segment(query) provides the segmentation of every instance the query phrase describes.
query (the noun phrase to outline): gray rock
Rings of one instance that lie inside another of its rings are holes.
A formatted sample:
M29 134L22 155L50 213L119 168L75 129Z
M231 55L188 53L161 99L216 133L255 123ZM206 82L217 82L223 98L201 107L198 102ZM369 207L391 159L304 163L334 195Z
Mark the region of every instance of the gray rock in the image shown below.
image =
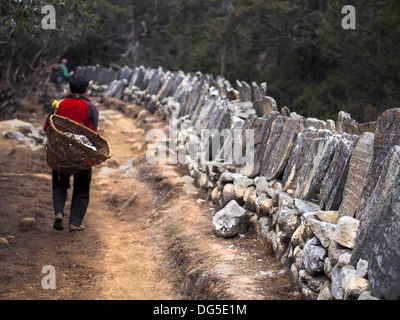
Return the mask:
M293 200L295 201L294 203L297 214L300 215L307 212L313 213L320 212L320 208L317 204L307 201L296 198Z
M370 292L371 291L365 291L363 292L359 295L359 296L357 300L380 300L377 298L372 296Z
M272 180L278 178L285 168L288 159L300 128L300 122L297 120L283 116L277 116L273 122L270 131L269 137L266 143L264 154L262 158L262 163L260 171L260 175L265 176L268 180Z
M237 139L241 139L242 135L242 130L241 130L243 126L245 121L235 116L232 116L232 122L230 130L226 130L226 136L224 137L223 144L217 156L218 161L221 162L226 166L231 165L229 166L235 167L240 166L242 159L242 150L238 144ZM236 156L239 155L239 157Z
M399 194L400 182L400 147L395 145L388 153L379 178L363 211L355 215L360 217L360 225L358 231L357 238L352 257L352 264L354 265L361 259L368 261L369 268L368 272L368 276L371 286L371 291L373 295L379 298L390 299L398 299L400 295L400 249L400 208Z
M197 116L197 117L192 119L191 122L195 129L198 134L200 135L201 131L205 126L206 120L210 118L214 109L216 106L216 98L214 97L208 97L210 98L206 98Z
M125 79L123 80L113 80L110 84L108 89L105 93L104 95L108 97L113 97L117 99L121 99L122 97L123 92L127 84L126 80Z
M325 121L314 118L306 118L305 121L305 125L304 123L305 128L312 127L316 128L317 129L326 129L326 123Z
M324 248L327 249L329 246L331 242L331 237L334 233L336 228L336 225L329 223L323 222L312 218L308 218L307 220L306 218L306 223L311 229L313 233L319 240Z
M224 157L220 158L221 156L221 149L225 142L226 137L229 138L230 130L224 130L230 127L232 119L232 112L226 105L222 104L223 105L216 105L205 130L202 132L201 139L202 143L202 147L204 151L204 159L215 165L224 165Z
M281 222L288 215L292 213L296 214L295 207L295 201L291 196L284 192L280 192L278 195L278 208L279 208L277 212L278 222Z
M341 267L342 277L342 282L341 284L343 289L347 288L346 287L347 282L352 278L355 277L355 269L353 266L349 265L344 265L346 266ZM339 264L338 267L340 267Z
M321 183L326 173L330 166L333 155L339 142L339 137L328 130L317 130L311 127L304 130L299 134L295 147L294 147L286 166L282 181L286 190L289 187L295 189L294 197L302 199L309 200L318 196L320 189Z
M339 216L347 216L354 217L355 214L359 206L362 192L367 180L373 157L373 152L374 134L368 132L362 134L359 139L352 153L349 164L349 170L346 183L345 184L342 197L342 201L339 208Z
M243 81L238 81L238 80L236 81L238 88L240 100L244 102L248 101L252 101L251 87L245 82Z
M368 261L361 259L360 258L356 266L356 275L361 277L366 278L368 274Z
M324 273L327 275L330 280L331 278L331 274L333 267L332 263L328 257L326 257L324 261Z
M307 242L304 247L303 252L304 265L307 271L311 274L318 274L324 272L324 262L327 252L321 245L320 241L315 237Z
M358 122L351 118L350 114L346 112L342 111L338 112L337 128L340 133L347 132L345 133L356 134L360 134L360 132L358 128Z
M256 187L257 192L260 196L261 193L263 193L267 194L267 190L269 187L268 182L265 177L261 177L263 176L254 178L254 183Z
M271 130L272 125L279 113L277 112L272 112L263 117L255 118L251 129L254 130L254 146L253 150L254 154L253 157L254 161L248 162L242 167L240 172L250 177L259 176L264 156Z
M150 79L146 88L148 94L152 95L156 95L158 92L162 84L161 80L164 74L164 73L161 67L159 67L159 68L155 70Z
M348 253L351 253L351 250L347 248L342 246L338 243L335 241L331 241L331 243L328 249L328 257L332 264L333 265L337 265L341 255Z
M344 265L349 265L350 263L351 258L351 254L352 253L348 252L346 253L345 253L339 256L339 259L337 265L341 267L346 266Z
M202 86L200 87L200 91L199 96L195 95L193 100L189 100L191 101L188 103L193 103L193 105L189 105L188 109L189 109L188 113L191 119L191 124L194 125L197 120L199 114L205 102L209 97L209 90L210 88L208 83L206 82L201 82Z
M280 216L278 221L279 227L284 232L285 236L285 241L289 242L289 241L294 233L298 228L301 224L300 216L297 214L295 210L292 210L282 218Z
M337 300L343 300L344 296L344 289L342 285L343 277L342 267L338 267L337 265L333 267L331 274L331 293L333 298Z
M5 138L10 139L15 139L19 141L22 144L30 148L33 148L37 146L35 139L27 137L22 133L18 131L13 131L15 132L6 132L4 135Z
M127 66L125 66L125 67L121 69L118 76L118 80L124 80L124 79L129 83L133 71Z
M248 187L254 184L254 180L244 176L240 176L242 177L235 178L234 181L234 188L236 196L236 198L243 198L247 188Z
M236 235L243 232L246 227L246 219L247 211L243 208L234 200L232 200L222 209L220 211L216 212L213 218L213 224L216 235L221 237L228 238Z
M327 277L324 275L318 275L316 276L309 273L305 270L300 270L299 272L299 276L302 280L306 282L309 288L315 292L320 292L326 283L329 282Z
M194 84L194 85L188 96L187 100L185 104L181 109L181 111L179 115L181 117L189 114L190 115L192 114L196 106L202 92L202 90L204 83L204 79L203 79Z
M131 77L129 84L130 88L134 86L140 88L142 84L143 78L144 80L145 68L142 66L140 66L135 68Z
M339 142L336 149L329 167L326 174L321 183L320 192L320 207L327 211L334 210L338 210L342 199L342 195L345 183L347 178L349 166L349 160L358 137L357 135L351 135L344 133L339 137Z
M369 199L377 183L387 159L388 155L391 155L391 148L399 144L400 134L400 108L387 110L378 118L374 139L374 149L370 172L361 197L360 206L356 216L358 218L363 214L369 201Z

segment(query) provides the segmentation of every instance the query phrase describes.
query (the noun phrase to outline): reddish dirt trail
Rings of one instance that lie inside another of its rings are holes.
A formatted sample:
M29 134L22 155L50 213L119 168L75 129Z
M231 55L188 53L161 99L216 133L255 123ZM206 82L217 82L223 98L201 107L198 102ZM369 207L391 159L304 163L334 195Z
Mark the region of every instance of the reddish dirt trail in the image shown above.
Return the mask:
M146 163L146 133L143 127L161 127L166 124L160 121L149 122L141 127L133 120L117 111L101 111L100 131L110 142L114 158L95 168L92 183L90 203L84 222L88 229L83 232L56 231L52 227L51 175L43 154L18 146L15 140L1 139L2 151L0 158L0 237L8 239L9 245L0 245L0 299L57 299L96 300L139 299L143 300L196 299L296 299L297 295L288 275L262 247L255 234L251 234L233 239L221 239L214 236L211 225L212 208L216 209L201 189L195 195L184 192L180 178L188 174L183 166L154 166ZM41 272L44 265L54 266L56 273L56 289L42 289L42 280L45 275ZM18 222L25 217L34 217L38 223L37 230L25 233L18 231ZM129 173L115 169L131 159L135 159ZM69 213L69 200L64 213Z

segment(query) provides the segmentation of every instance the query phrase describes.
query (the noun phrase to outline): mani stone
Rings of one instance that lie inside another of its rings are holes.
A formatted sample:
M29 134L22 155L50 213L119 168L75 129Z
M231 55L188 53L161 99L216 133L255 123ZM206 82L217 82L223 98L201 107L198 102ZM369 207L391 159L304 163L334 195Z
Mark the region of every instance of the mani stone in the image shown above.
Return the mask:
M320 193L320 207L327 211L338 210L342 199L342 195L348 172L349 164L349 159L351 156L354 146L358 139L358 135L350 135L346 133L340 134L340 139L329 168L321 184Z
M230 165L235 166L238 164L237 161L238 159L236 155L242 151L237 144L236 137L237 139L238 135L241 140L241 130L244 124L244 120L235 116L232 116L232 122L230 130L226 131L226 139L224 139L223 145L219 151L217 157L218 161L226 165ZM238 155L241 156L241 153Z
M363 213L360 217L360 225L358 229L356 244L353 250L351 264L354 265L361 259L368 261L368 277L371 287L371 291L372 295L381 299L395 300L400 298L400 229L400 146L393 146L388 153L379 178L374 186Z
M308 200L318 195L321 183L331 163L332 158L339 142L339 135L334 135L331 131L325 130L319 130L312 127L303 130L299 135L295 146L293 149L284 172L282 181L285 189L291 188L295 190L294 196L301 199Z
M270 131L269 137L265 149L260 170L260 175L265 176L267 180L272 180L278 178L284 170L297 136L300 130L300 122L298 119L294 119L284 116L277 116L273 122Z
M209 97L209 84L205 82L201 88L200 94L198 98L194 103L194 104L189 111L189 115L191 119L191 124L194 125L199 115L199 114L203 107L204 103Z
M263 117L257 117L254 121L252 126L254 137L254 148L247 152L253 152L251 156L254 160L252 161L247 161L244 166L241 167L240 172L244 175L251 177L254 177L260 174L261 165L267 144L266 143L268 140L273 122L279 114L278 112L272 112ZM246 130L243 131L244 137L246 139ZM247 153L246 156L249 156Z
M251 101L252 101L251 87L245 82L243 81L239 81L237 80L236 82L238 87L239 95L240 100L244 102Z
M124 68L120 70L118 77L118 80L122 80L124 79L129 83L132 74L132 70L127 66L124 67Z
M377 121L374 139L374 153L370 171L367 181L361 196L360 207L356 215L357 218L363 214L372 192L381 174L383 166L385 165L387 157L391 148L396 145L399 145L400 137L400 108L387 110L379 117Z
M226 238L232 237L240 233L244 232L246 225L246 221L247 211L243 208L234 200L231 200L225 207L219 211L215 213L212 221L216 235Z
M367 180L373 156L373 151L374 133L366 132L361 135L352 153L349 164L349 169L346 183L343 190L342 201L339 208L339 217L346 216L354 217L355 214L359 206L362 192Z
M184 116L188 114L191 116L191 115L194 110L195 106L196 106L201 95L204 83L204 79L203 79L201 80L200 80L196 83L194 85L188 96L187 100L184 106L181 108L180 117Z
M131 77L129 84L130 87L134 86L140 88L144 77L145 72L145 68L142 66L140 66L135 68Z

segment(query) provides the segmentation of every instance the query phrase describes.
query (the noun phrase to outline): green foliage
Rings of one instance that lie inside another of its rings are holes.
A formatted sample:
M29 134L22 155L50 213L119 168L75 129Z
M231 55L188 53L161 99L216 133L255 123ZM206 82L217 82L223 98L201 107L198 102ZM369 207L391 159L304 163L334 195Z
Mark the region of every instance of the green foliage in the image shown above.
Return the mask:
M359 122L372 121L387 108L397 107L400 96L400 41L400 7L396 0L355 0L350 3L356 8L356 30L344 30L341 25L343 17L342 7L349 4L346 0L173 0L166 1L154 0L115 0L77 1L36 0L28 1L6 0L1 3L0 42L5 49L0 55L4 62L0 67L1 74L11 77L13 73L7 71L8 62L12 55L11 71L18 68L22 79L27 72L27 57L43 56L58 57L64 54L72 59L72 66L98 63L106 66L112 63L134 67L141 64L152 67L162 66L166 70L199 71L223 76L234 85L237 79L248 82L268 82L268 94L276 99L279 107L285 106L304 116L335 119L338 111L345 110ZM57 12L57 29L50 32L40 29L41 14L39 9L45 4L55 5Z
M0 60L6 62L0 66L0 73L5 79L9 87L20 80L26 79L34 71L39 72L58 58L70 47L74 46L82 36L82 31L96 26L97 22L97 16L92 13L92 4L88 4L84 1L70 1L66 4L64 1L48 0L35 1L9 0L2 1L0 23L0 41L2 48L0 55ZM56 14L56 29L42 29L42 19L47 15L42 13L42 8L46 5L50 5L54 6Z

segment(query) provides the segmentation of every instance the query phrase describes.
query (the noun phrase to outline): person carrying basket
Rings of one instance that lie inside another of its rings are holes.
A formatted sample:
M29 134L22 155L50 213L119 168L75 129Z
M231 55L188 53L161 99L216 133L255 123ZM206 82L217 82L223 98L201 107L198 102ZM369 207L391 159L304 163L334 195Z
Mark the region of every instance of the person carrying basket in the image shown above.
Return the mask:
M71 93L67 95L65 99L60 102L55 112L59 115L82 124L87 127L96 132L98 127L98 117L99 111L91 101L85 96L89 85L89 83L86 78L80 75L73 75L69 81L69 85ZM69 231L82 231L86 228L82 223L88 207L90 195L90 186L92 174L92 168L88 168L77 173L73 174L73 192L70 211L69 222ZM61 173L53 169L52 172L52 186L53 206L55 215L55 219L53 225L54 229L59 230L63 229L64 208L67 196L67 191L70 187L70 176ZM49 120L54 111L52 111L47 118L44 125L44 132L49 128Z

